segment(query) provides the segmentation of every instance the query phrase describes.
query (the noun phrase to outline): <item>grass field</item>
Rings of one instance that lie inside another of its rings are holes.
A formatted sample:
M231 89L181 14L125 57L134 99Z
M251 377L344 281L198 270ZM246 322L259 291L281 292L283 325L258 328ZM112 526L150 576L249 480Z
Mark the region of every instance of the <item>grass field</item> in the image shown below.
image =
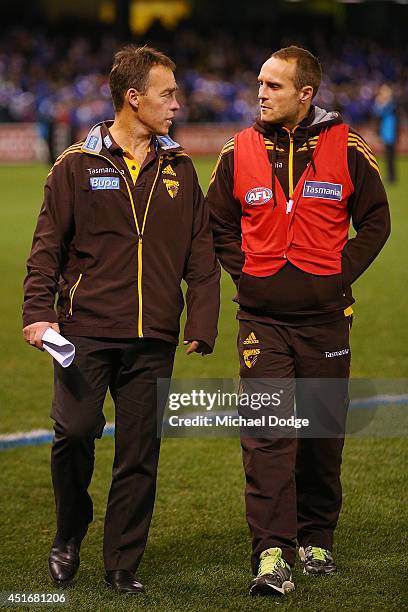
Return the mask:
M82 562L76 585L66 590L72 610L107 610L212 611L265 610L273 607L311 612L346 610L407 610L407 551L406 439L347 440L343 468L344 505L337 534L336 555L340 572L326 580L312 580L302 576L299 566L295 571L296 592L282 601L251 600L248 596L250 542L245 520L242 494L243 478L238 440L168 439L163 442L156 505L148 547L137 576L147 585L148 594L139 598L119 597L106 590L102 583L101 533L111 470L113 439L105 438L97 443L97 463L92 488L96 516L82 549ZM40 167L0 167L2 194L0 217L2 287L0 416L2 433L50 427L51 370L50 357L25 345L21 338L20 309L25 262L42 196L42 184L48 168ZM405 315L408 311L408 280L406 246L408 231L408 159L400 161L400 183L389 189L393 222L392 237L372 267L355 285L355 321L352 332L352 372L355 377L408 378L408 334ZM53 590L47 578L46 559L54 531L53 503L49 466L48 445L0 451L2 478L0 497L1 548L0 567L0 590L43 591ZM236 333L232 283L224 277L220 333L215 353L211 357L185 356L183 348L178 349L175 370L176 377L233 377L237 374ZM204 189L215 160L201 160L196 163ZM107 401L106 418L112 419L112 405Z

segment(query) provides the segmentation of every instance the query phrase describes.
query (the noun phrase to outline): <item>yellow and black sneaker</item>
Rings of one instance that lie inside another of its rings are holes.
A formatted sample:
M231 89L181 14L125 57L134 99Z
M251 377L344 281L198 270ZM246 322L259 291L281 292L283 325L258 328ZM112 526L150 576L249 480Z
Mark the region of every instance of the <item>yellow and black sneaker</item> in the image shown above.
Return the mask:
M261 553L258 574L251 583L250 592L251 596L276 596L284 595L295 589L290 566L286 562L282 557L282 550L277 547L267 549Z
M308 546L304 548L300 546L299 551L299 555L300 559L303 564L303 573L310 575L328 575L334 573L337 568L334 562L332 554L329 550L323 548L312 546Z

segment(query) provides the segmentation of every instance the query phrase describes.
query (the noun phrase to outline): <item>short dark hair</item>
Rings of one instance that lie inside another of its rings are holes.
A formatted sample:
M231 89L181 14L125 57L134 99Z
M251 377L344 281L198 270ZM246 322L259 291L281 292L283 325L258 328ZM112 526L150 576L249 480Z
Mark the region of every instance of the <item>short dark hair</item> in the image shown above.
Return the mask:
M296 60L296 68L294 80L295 87L298 90L307 85L312 86L313 90L313 98L316 94L320 85L322 77L322 69L319 60L312 53L305 49L293 45L274 52L271 57L288 61L292 59Z
M157 50L146 45L141 47L137 47L133 45L127 45L121 49L115 54L112 68L109 77L109 84L114 107L116 111L120 111L123 107L124 101L124 97L128 89L134 88L142 93L146 91L149 73L153 66L160 65L170 69L174 71L176 67L174 62L164 54Z

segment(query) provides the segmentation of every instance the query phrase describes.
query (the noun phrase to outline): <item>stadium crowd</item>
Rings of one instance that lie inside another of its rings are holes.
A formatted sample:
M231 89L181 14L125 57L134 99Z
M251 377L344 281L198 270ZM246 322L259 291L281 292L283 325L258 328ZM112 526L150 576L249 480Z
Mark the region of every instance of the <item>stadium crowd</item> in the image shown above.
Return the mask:
M257 111L256 86L257 69L276 46L295 43L309 48L321 58L325 76L315 104L328 108L340 110L346 120L353 124L364 122L373 115L375 97L381 83L391 83L402 116L407 116L408 102L408 53L382 47L374 43L349 40L345 42L334 41L329 48L322 38L316 37L311 41L298 36L286 39L282 36L272 47L267 35L253 39L244 33L228 33L223 30L213 31L209 37L183 25L172 36L154 30L135 43L155 45L176 60L182 107L177 122L235 122L250 123ZM113 115L106 76L114 52L122 43L106 32L91 40L85 35L52 34L42 31L16 28L3 35L0 45L0 122L37 121L45 125L55 120L68 123L75 129L81 129Z

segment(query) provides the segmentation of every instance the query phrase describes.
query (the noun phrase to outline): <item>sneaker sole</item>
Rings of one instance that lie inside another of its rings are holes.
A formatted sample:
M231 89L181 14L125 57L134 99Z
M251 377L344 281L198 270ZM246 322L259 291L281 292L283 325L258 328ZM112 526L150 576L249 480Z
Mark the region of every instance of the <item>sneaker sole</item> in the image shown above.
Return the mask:
M337 571L337 568L329 569L324 569L321 571L307 571L304 567L303 569L303 574L311 576L322 576L331 575Z
M285 581L280 588L276 586L268 584L269 583L256 584L251 587L249 593L252 597L259 596L283 596L290 592L295 590L295 586L293 582Z
M303 566L303 573L304 575L315 576L321 576L330 575L336 572L338 567L334 566L333 568L329 569L323 569L323 571L312 572L308 571ZM301 561L303 565L305 561L305 555L304 548L300 546L298 552L300 561Z

